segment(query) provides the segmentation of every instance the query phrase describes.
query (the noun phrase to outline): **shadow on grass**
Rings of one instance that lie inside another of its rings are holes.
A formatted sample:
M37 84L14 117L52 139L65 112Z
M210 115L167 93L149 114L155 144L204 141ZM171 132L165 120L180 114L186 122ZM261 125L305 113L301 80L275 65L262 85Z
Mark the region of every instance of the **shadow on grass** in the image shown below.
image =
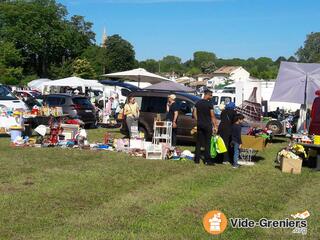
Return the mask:
M265 160L265 158L260 156L256 156L252 157L252 162L258 162L264 160Z
M195 147L196 143L195 142L187 141L179 141L178 139L177 144L178 146L193 147Z

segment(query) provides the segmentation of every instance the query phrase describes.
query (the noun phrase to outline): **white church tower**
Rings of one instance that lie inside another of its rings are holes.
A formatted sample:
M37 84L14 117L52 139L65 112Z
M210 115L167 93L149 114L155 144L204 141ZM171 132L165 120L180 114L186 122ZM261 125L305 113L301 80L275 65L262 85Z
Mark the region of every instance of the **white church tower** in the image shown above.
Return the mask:
M104 27L102 39L101 47L102 47L106 48L107 38L108 40L106 29L106 27Z

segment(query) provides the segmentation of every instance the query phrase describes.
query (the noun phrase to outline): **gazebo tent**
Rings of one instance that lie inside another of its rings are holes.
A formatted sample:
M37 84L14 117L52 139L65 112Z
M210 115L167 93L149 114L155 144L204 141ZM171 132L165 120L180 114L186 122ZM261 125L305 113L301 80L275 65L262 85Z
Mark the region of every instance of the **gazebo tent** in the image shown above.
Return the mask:
M38 90L42 92L44 84L44 83L49 82L52 80L45 78L41 78L43 79L37 79L29 82L29 83L26 85L32 89L34 89Z
M271 97L271 101L288 102L302 104L302 108L300 110L300 117L298 123L297 129L302 130L306 130L308 125L307 120L307 109L308 105L312 104L316 96L315 92L320 89L320 64L312 63L281 62L281 63L274 90Z
M83 92L85 92L85 88L87 87L92 88L96 87L99 88L103 88L103 85L96 80L87 80L77 77L68 77L70 78L66 78L48 82L44 83L44 88L57 87L73 87L71 88L81 87Z
M279 71L271 98L271 101L284 102L288 102L302 104L311 104L316 96L315 91L320 89L320 64L310 63L283 62L281 63Z
M147 82L153 84L154 84L165 81L170 81L170 80L164 77L149 72L142 68L139 68L131 70L127 71L108 74L106 74L102 75L113 79L120 79L134 81L138 82L140 85L140 82Z
M150 86L143 89L150 90L166 91L173 92L195 92L195 90L189 87L185 86L182 84L171 81L164 81Z

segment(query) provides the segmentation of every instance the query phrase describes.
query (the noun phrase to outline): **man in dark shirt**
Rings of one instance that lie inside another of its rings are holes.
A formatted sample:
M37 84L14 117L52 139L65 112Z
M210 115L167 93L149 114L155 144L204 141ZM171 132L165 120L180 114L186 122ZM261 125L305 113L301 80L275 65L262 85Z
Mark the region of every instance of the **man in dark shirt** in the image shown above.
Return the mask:
M167 111L166 117L166 121L171 121L172 123L172 146L176 146L177 125L177 121L178 117L179 107L177 103L175 102L176 96L177 95L172 94L168 96Z
M197 122L197 139L195 156L194 160L196 164L200 163L201 147L204 147L204 163L208 165L215 165L211 158L210 153L210 146L212 133L216 133L218 128L217 121L215 117L212 103L209 102L212 98L212 93L210 90L206 90L204 93L203 99L197 102L195 106L194 116Z

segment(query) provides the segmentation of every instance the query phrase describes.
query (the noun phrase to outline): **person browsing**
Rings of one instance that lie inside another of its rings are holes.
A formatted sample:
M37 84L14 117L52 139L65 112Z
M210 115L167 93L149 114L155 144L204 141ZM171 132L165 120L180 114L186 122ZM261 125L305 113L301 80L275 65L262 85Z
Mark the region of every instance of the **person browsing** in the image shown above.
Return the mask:
M237 114L235 110L235 103L233 102L229 102L225 107L225 109L221 111L220 120L221 120L218 129L218 133L222 138L228 150L227 152L223 153L221 157L224 164L231 163L233 158L232 153L231 141L232 139L232 126L234 122L234 119Z
M210 155L210 151L211 137L213 133L217 133L218 128L218 124L214 114L213 106L210 101L212 98L212 91L205 89L203 99L196 103L194 113L194 117L197 123L197 141L196 145L195 158L194 160L196 164L200 163L201 147L204 147L204 163L208 165L214 165Z
M125 104L124 109L124 114L126 117L126 123L129 131L130 139L132 136L132 127L138 127L139 111L139 107L135 100L135 98L131 96L131 97L128 98L128 102Z
M232 137L231 144L233 147L233 168L237 168L239 167L238 163L241 145L242 145L241 134L241 125L244 119L244 116L241 114L237 114L234 119L234 122L232 126Z
M176 146L177 125L177 121L179 112L179 107L175 100L176 100L176 95L172 94L168 96L168 100L166 112L167 112L166 117L166 121L171 121L172 123L172 146Z

